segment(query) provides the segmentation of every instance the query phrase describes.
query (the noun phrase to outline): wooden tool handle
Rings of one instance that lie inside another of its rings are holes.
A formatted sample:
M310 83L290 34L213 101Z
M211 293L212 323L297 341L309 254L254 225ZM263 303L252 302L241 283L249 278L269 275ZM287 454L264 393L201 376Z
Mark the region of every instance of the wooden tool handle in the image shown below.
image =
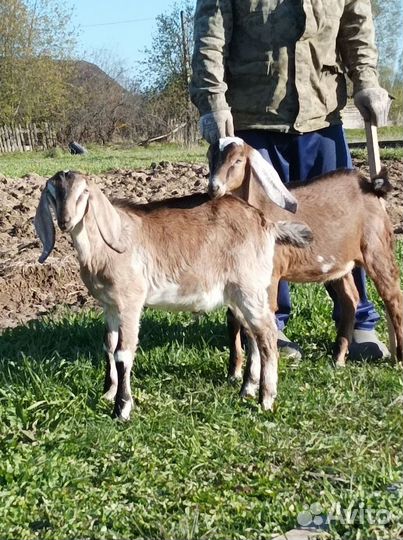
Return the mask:
M368 160L369 165L370 177L373 178L380 172L381 166L378 139L377 131L377 127L369 122L365 122L365 127L367 144Z

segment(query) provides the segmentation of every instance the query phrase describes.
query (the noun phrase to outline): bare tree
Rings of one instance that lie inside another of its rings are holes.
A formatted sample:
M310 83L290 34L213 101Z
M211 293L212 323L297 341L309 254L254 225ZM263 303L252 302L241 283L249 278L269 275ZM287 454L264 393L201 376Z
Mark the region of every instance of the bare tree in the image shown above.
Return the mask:
M72 103L64 133L66 139L76 139L86 141L95 141L104 143L114 140L142 138L147 131L139 128L144 104L144 100L138 89L138 84L130 75L124 63L105 50L99 50L91 54L91 62L81 61L73 61L71 67L71 86L74 90L72 96Z

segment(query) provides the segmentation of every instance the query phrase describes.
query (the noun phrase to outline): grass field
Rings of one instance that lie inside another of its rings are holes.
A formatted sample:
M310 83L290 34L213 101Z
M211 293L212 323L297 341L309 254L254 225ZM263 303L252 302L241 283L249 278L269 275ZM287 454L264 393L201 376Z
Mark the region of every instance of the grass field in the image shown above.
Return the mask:
M206 162L207 145L203 144L193 146L187 149L176 144L153 144L146 148L140 147L110 146L88 145L88 154L72 156L68 152L58 149L54 150L20 153L0 154L0 173L12 177L20 177L32 172L44 176L51 175L60 170L78 170L82 172L96 174L117 169L126 169L149 168L151 163L165 160L173 162L182 161L189 163L201 163Z
M391 140L398 139L402 140L403 136L403 126L390 126L386 127L378 128L378 136L379 140ZM347 139L350 141L365 141L365 129L347 129L346 131Z
M403 429L401 368L390 362L349 364L344 370L334 370L330 356L334 331L330 316L331 306L323 288L314 286L294 286L295 313L288 330L289 336L299 340L305 351L305 359L298 365L281 362L278 403L274 413L263 413L255 403L239 401L238 388L226 385L227 342L223 310L195 320L189 315L148 311L144 314L138 353L132 379L136 404L130 422L123 424L110 420L111 406L102 402L103 361L101 344L103 325L99 311L80 313L67 312L4 332L0 342L0 407L1 425L0 496L0 539L30 540L34 538L54 540L87 539L262 539L297 526L299 518L322 513L331 516L329 533L331 538L358 539L386 538L395 540L403 534L402 443ZM373 287L369 291L381 310ZM398 255L402 262L402 244ZM385 338L384 323L380 331Z
M335 371L331 359L331 343L335 334L330 314L332 304L321 286L293 287L294 312L286 333L304 348L305 358L299 365L284 361L280 363L279 394L274 413L263 413L255 403L240 401L237 388L226 383L227 342L224 310L194 320L191 315L146 311L143 317L139 349L132 377L135 405L130 422L122 424L111 420L111 406L100 399L103 384L102 317L97 309L80 313L65 310L0 335L0 540L147 539L188 540L267 539L314 518L329 518L328 537L346 540L395 539L403 537L403 490L402 451L403 424L401 367L391 362L352 362L343 370ZM17 177L30 171L45 175L59 169L74 168L95 172L116 168L147 167L153 161L203 161L206 149L203 145L185 152L174 146L143 149L91 149L90 155L79 158L65 154L48 157L40 153L0 156L0 172ZM383 314L375 289L370 285L370 296ZM403 244L398 245L399 262L403 263ZM379 326L382 337L387 338L383 319Z
M46 151L0 154L0 174L11 177L21 177L32 172L44 176L49 176L60 170L80 170L81 172L97 174L116 169L125 169L148 168L152 162L158 162L164 160L173 161L183 161L193 163L206 163L207 145L203 143L189 148L184 148L174 144L153 144L148 147L106 146L89 145L87 155L73 156L59 148ZM403 128L399 127L379 129L379 139L398 138L403 136ZM387 148L381 150L381 159L403 159L403 148ZM352 141L365 140L364 130L347 130L347 138ZM366 150L353 148L352 155L360 159L366 159Z

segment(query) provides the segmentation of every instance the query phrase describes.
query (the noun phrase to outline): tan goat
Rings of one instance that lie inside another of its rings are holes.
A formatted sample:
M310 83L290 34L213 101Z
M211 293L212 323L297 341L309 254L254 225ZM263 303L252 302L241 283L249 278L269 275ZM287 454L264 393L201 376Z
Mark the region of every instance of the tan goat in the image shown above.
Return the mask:
M58 173L48 180L41 196L35 219L35 226L44 247L39 262L44 262L52 250L55 242L55 233L51 212L53 208L60 229L70 233L77 252L82 278L89 291L103 305L106 322L105 346L107 363L105 386L105 397L115 401L114 416L126 420L132 408L130 374L137 343L140 318L143 306L198 312L211 310L223 304L228 305L242 324L246 326L253 347L259 351L261 362L260 377L252 392L260 389L259 399L263 409L271 409L277 390L277 353L274 315L269 311L268 296L275 240L279 239L305 245L310 237L310 230L300 224L275 224L266 220L261 212L238 198L227 196L219 200L210 200L207 194L191 196L142 205L137 205L125 200L110 202L96 186L80 174L68 171ZM277 187L275 179L271 188L285 205L295 206L295 200L280 183Z
M298 209L292 219L305 222L312 229L313 241L308 248L302 250L289 245L276 245L270 297L271 310L276 312L278 283L281 278L294 282L331 282L340 303L341 313L334 353L336 364L340 366L345 365L345 359L352 336L356 309L359 297L351 272L355 265L363 266L374 282L387 310L391 351L399 361L403 361L403 302L399 279L399 272L394 253L394 238L392 226L385 209L384 197L391 187L384 174L369 181L358 172L350 170L339 170L304 183L286 184L298 201ZM277 174L272 166L255 150L238 137L226 137L209 149L210 172L209 193L212 198L218 198L227 193L235 194L262 211L267 218L273 221L285 219L284 211L268 199L265 186L272 176ZM229 316L230 344L230 354L229 377L239 378L242 367L242 352L238 323Z

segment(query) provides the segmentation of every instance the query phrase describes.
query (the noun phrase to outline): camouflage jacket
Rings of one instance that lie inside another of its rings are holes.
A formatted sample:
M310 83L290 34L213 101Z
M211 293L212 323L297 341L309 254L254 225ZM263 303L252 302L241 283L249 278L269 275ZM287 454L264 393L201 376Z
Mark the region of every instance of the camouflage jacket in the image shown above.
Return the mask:
M376 69L377 60L370 0L197 0L194 33L193 72L190 88L191 98L201 114L231 108L236 129L267 129L286 132L309 132L340 123L340 111L346 103L346 72L352 81L354 92L366 88L379 86Z

